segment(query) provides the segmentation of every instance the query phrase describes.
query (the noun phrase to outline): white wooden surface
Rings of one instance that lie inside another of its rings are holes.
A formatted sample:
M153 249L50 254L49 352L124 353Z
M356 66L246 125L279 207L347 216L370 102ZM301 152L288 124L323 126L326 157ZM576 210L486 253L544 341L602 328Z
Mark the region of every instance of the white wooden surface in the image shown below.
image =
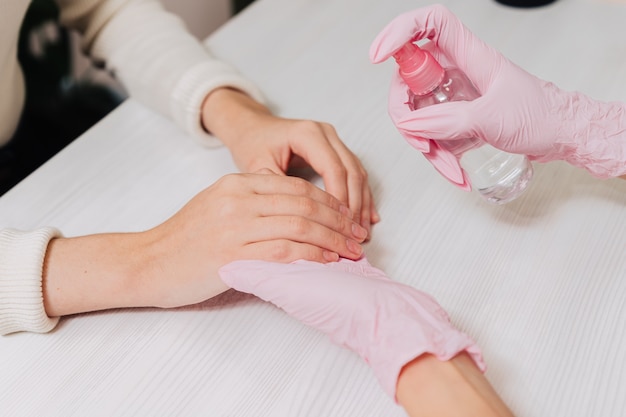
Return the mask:
M626 180L595 181L584 172L561 163L535 165L536 175L531 188L520 200L503 207L488 206L477 196L450 187L395 131L386 114L386 95L393 64L370 65L367 54L370 41L393 16L428 2L412 0L260 0L206 41L215 54L236 65L263 89L277 112L290 117L313 118L331 122L368 168L382 218L366 251L371 261L397 279L433 294L450 314L455 324L474 337L482 347L489 367L487 376L517 415L537 417L624 417L626 411ZM249 296L231 292L201 305L169 311L152 309L111 311L68 317L50 335L18 334L0 338L0 416L403 416L404 412L382 393L369 369L357 356L330 343L323 335L303 326L280 311ZM66 235L147 229L168 217L200 190L234 168L227 151L202 149L166 120L130 100L0 199L0 225L28 229L43 225L57 225ZM506 8L488 0L443 0L479 35L529 71L569 89L578 89L602 100L626 100L626 13L625 6L602 1L560 0L550 7L527 11Z

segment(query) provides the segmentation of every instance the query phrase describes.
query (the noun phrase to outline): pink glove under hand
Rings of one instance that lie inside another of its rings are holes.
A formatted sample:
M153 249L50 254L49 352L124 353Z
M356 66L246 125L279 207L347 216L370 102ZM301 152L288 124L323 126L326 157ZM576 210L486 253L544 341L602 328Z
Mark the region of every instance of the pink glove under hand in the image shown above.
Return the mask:
M261 261L236 261L222 267L219 271L222 280L229 286L239 291L253 294L276 305L298 320L327 334L335 344L347 347L361 356L372 368L384 390L395 400L396 385L401 369L409 362L425 353L432 354L441 360L448 360L463 351L467 351L481 370L485 369L480 351L473 340L452 326L446 313L433 298L411 287L391 280L381 271L373 267L364 259L353 261L342 259L338 262L325 264L301 260L290 264L284 264Z
M449 102L412 111L405 105L408 88L396 72L392 84L389 99L389 112L394 123L405 138L428 158L438 170L452 182L465 188L465 182L456 158L426 138L436 140L448 140L477 137L502 150L528 155L532 159L542 162L562 160L586 169L595 176L603 178L615 177L626 173L626 104L617 102L609 103L598 102L580 93L563 91L553 84L535 77L514 64L469 31L455 15L443 6L436 5L418 9L398 16L377 36L370 48L370 60L375 63L385 61L406 42L428 38L432 41L431 52L444 66L449 63L466 73L483 96L470 102Z

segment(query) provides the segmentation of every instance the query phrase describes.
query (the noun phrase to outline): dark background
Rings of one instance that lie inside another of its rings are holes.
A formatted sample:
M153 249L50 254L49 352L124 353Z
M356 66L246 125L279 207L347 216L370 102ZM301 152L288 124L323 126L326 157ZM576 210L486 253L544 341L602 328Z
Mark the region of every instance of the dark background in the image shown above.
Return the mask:
M58 24L58 9L53 0L33 0L25 17L20 33L18 48L18 58L23 69L26 85L26 98L25 105L17 131L11 141L0 149L0 196L7 191L88 129L123 101L123 97L108 86L83 80L75 80L72 76L72 49L68 32ZM38 38L44 27L47 33L51 31L56 34L53 42L45 42L34 49L32 39ZM254 0L232 0L232 13L236 14L250 4Z

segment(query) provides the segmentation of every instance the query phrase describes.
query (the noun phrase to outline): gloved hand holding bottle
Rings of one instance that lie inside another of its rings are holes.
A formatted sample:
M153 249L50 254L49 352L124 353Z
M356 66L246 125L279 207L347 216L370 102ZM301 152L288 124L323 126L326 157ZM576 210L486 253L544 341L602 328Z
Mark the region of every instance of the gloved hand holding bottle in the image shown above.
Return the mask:
M407 86L399 73L394 76L390 92L389 111L394 123L406 139L419 150L451 181L461 186L466 185L454 178L454 170L438 168L444 164L454 164L456 158L447 149L441 149L437 157L430 154L434 141L442 142L477 137L499 149L509 152L528 155L530 159L541 162L562 160L587 170L593 175L600 178L617 177L626 173L626 104L618 102L607 103L594 100L580 93L563 91L552 83L539 79L520 68L470 32L455 15L443 6L435 5L422 8L400 15L387 25L373 42L370 51L371 62L378 63L389 58L407 43L425 39L432 41L430 49L437 60L451 63L467 75L481 95L472 101L458 101L412 110L406 106Z

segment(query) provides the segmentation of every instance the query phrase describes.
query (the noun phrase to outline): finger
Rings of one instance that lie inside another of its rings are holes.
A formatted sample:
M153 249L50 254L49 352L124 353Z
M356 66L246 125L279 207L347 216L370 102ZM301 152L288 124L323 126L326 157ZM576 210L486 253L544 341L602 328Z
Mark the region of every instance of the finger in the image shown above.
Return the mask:
M276 159L281 157L274 152L269 146L256 151L254 157L248 161L245 172L250 173L269 174L286 175L285 171L280 160Z
M289 161L288 168L298 169L305 168L310 168L310 166L307 161L306 161L301 157L298 155L294 153L291 157Z
M395 71L392 77L391 85L389 90L388 101L388 109L391 117L394 123L398 120L408 116L412 112L408 104L409 96L409 88L406 83L399 74L399 71Z
M278 166L274 166L273 169L267 167L255 170L253 173L263 175L284 175L284 174L280 169Z
M266 301L272 301L275 296L282 293L281 289L283 288L281 274L276 274L271 271L276 265L272 262L259 262L259 260L265 260L263 254L267 252L262 246L257 248L247 248L247 258L242 260L237 260L222 266L218 271L221 280L230 287L238 291L255 295L260 298ZM297 272L297 270L290 265L283 265L286 272ZM292 276L297 279L298 273Z
M474 118L470 116L470 111L480 99L472 102L458 102L442 103L436 106L431 106L405 113L403 117L395 120L396 126L409 143L421 151L423 140L417 138L427 138L442 141L475 137L473 122ZM440 143L429 142L429 151L422 151L425 156L437 170L441 174L452 183L465 190L471 190L470 183L457 158L449 151L443 148Z
M432 5L407 12L399 15L395 18L377 35L370 48L370 60L374 63L379 63L388 59L407 42L413 42L423 39L430 39L440 48L456 57L456 51L461 49L455 44L460 38L464 38L466 30L460 20L444 6L438 5Z
M364 278L357 275L338 273L319 263L302 261L286 264L275 262L261 262L253 260L241 260L232 262L221 267L218 272L223 282L230 287L242 292L253 294L262 299L271 302L305 323L319 328L322 323L332 321L338 317L337 310L345 305L346 297L360 292L363 288ZM340 265L334 262L333 266Z
M363 206L363 179L358 175L348 174L349 205L349 207L353 214L354 221L365 227L369 232L369 219L365 220L362 216L363 214L362 210Z
M304 260L321 263L337 262L340 258L338 254L320 247L306 243L298 242L287 239L276 239L250 243L244 246L239 253L243 259L252 259L282 263L290 263L299 260Z
M310 198L327 206L336 211L346 214L346 205L329 193L322 190L304 179L289 176L273 175L259 175L251 174L246 176L245 185L255 193L261 195L281 195L304 196Z
M491 69L495 69L500 66L501 55L473 34L452 12L442 5L433 5L408 12L398 16L387 25L374 40L370 48L370 60L375 63L383 62L390 57L403 45L407 42L412 42L422 39L429 39L462 69L476 85L480 91L484 92L490 78L489 74ZM480 63L480 65L472 65L472 63Z
M393 76L388 98L388 108L389 114L394 124L398 128L398 122L412 117L412 112L407 104L409 98L408 87L397 71L396 71ZM425 139L412 134L408 134L404 131L401 131L401 133L408 143L420 152L428 152L430 148L430 143L428 139Z
M373 199L369 183L368 174L358 157L351 152L339 138L333 128L329 133L330 141L336 149L348 170L348 184L349 206L352 211L355 215L353 219L361 224L368 231L368 238L371 231Z
M367 180L367 175L365 172L366 179L363 183L362 195L363 197L361 215L361 225L367 230L368 234L366 240L370 240L371 236L371 232L372 218L373 214L371 210L373 205L372 201L372 197L368 181Z
M281 194L276 194L272 195L258 196L253 200L251 200L251 205L256 207L257 213L260 217L283 216L298 216L320 224L351 239L361 242L367 237L367 230L345 213L344 212L335 210L328 206L305 196L297 196Z
M362 247L356 240L349 238L333 229L307 218L298 216L288 215L286 216L278 216L260 217L254 220L251 230L248 230L245 237L245 244L252 244L267 241L284 240L316 246L321 249L336 253L341 257L351 259L357 259L362 255L363 251Z
M367 208L368 214L367 218L363 218L364 204L364 191L367 187L367 173L358 158L341 140L337 134L336 130L330 125L322 125L329 143L338 155L346 171L346 182L341 184L340 179L322 175L327 189L332 195L337 187L346 187L348 195L348 205L354 216L353 219L364 227L369 231L370 222L369 213L369 200Z
M222 279L227 285L240 291L254 294L267 301L271 301L280 306L287 303L300 310L303 308L316 310L326 305L334 307L341 305L346 305L346 298L352 295L356 295L356 299L361 302L366 293L376 293L381 287L378 281L382 272L372 267L363 267L357 263L344 261L324 266L314 262L299 261L285 265L278 262L262 262L251 260L238 260L225 265L220 268L219 273ZM392 285L401 285L396 282Z
M346 169L347 178L344 184L333 182L334 178L323 178L327 188L332 193L335 188L339 186L343 186L347 188L348 196L348 206L353 214L353 220L358 223L367 228L362 216L363 200L363 192L364 186L367 182L367 176L358 159L341 143L337 145L337 152L340 156ZM339 141L338 137L336 140Z
M335 130L329 125L307 121L300 130L300 135L291 141L291 145L293 152L302 158L316 172L322 177L327 192L334 196L340 201L349 206L347 178L348 172L344 162L331 141L332 134Z
M478 136L478 132L475 125L477 118L472 116L475 112L475 108L481 104L481 98L471 101L462 101L442 103L435 106L429 106L407 113L396 121L396 126L403 134L436 140L448 140L465 139Z
M440 174L441 174L452 183L464 190L469 191L472 189L466 173L461 168L459 161L451 152L444 149L436 143L431 147L431 152L423 154Z
M375 203L375 199L373 198L373 194L369 194L372 196L370 200L371 202L370 208L371 216L371 224L376 224L380 222L381 221L381 217Z
M429 37L425 34L426 28L426 24L419 19L429 16L432 7L425 7L416 9L399 15L386 25L379 33L371 44L369 52L370 61L373 63L381 63L388 59L406 43Z

